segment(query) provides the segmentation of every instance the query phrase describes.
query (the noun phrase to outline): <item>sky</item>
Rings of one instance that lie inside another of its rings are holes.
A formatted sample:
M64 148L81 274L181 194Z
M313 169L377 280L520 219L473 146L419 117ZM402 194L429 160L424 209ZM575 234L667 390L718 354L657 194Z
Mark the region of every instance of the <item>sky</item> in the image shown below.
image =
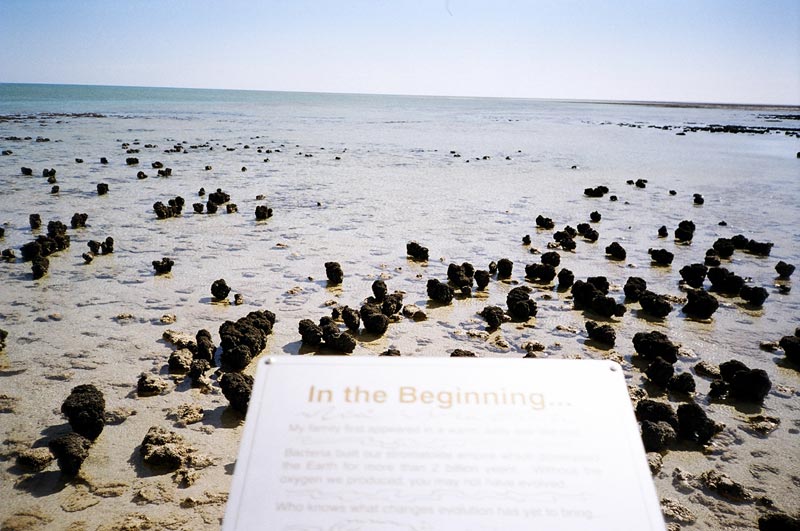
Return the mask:
M371 0L335 1L285 0L0 0L0 82L49 83L366 93L570 99L779 104L800 105L800 0L517 0Z

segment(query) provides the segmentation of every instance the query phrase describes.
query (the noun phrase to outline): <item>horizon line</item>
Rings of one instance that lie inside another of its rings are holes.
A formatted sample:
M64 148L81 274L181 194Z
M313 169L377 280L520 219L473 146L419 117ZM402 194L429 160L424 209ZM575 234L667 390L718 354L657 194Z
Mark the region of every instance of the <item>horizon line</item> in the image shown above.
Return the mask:
M0 85L30 85L55 86L154 89L211 91L285 93L331 95L363 96L415 97L424 98L523 100L568 103L583 103L678 107L775 108L800 109L800 103L757 103L723 102L676 100L630 100L579 98L561 98L539 97L505 96L426 94L369 92L346 92L328 91L259 89L245 88L188 87L170 86L128 85L82 83L22 82L15 81L0 81Z

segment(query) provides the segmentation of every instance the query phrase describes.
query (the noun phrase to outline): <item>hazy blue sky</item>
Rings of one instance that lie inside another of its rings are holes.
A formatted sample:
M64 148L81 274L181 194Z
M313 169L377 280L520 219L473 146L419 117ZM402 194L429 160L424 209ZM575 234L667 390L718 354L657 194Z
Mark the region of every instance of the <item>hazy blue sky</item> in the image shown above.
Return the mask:
M412 1L198 0L0 0L0 82L33 82L411 94L800 104L800 0L761 0L479 1L451 0Z

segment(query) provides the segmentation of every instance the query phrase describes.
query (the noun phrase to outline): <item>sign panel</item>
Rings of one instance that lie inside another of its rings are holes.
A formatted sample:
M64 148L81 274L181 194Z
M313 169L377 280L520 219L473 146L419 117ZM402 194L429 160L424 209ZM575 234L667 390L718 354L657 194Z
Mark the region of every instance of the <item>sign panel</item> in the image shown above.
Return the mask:
M263 530L299 531L582 530L665 530L663 520L620 366L609 361L465 358L327 357L286 357L262 359L258 369L223 526L224 531Z

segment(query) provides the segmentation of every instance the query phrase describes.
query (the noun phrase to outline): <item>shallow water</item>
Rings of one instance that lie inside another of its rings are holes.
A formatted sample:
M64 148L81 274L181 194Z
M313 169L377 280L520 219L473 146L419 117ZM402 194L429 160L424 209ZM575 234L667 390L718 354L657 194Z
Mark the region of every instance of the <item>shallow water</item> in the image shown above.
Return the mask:
M734 358L769 373L773 386L762 407L708 401L709 380L697 376L696 400L727 427L706 451L670 451L656 480L659 496L679 500L697 516L687 529L757 528L757 503L730 504L701 489L683 489L672 477L676 467L693 474L717 468L787 512L800 511L800 466L796 459L800 426L798 371L782 364L782 354L762 351L758 343L792 333L800 323L798 289L782 295L776 286L774 266L780 259L800 266L799 139L778 133L760 135L695 132L682 136L646 125L723 124L799 127L798 121L766 122L764 109L661 107L573 102L0 85L0 115L25 115L0 121L0 147L14 152L0 158L0 222L6 230L0 248L16 249L36 236L27 223L30 213L67 223L75 211L89 214L87 228L70 230L71 248L51 256L49 275L32 281L29 262L2 263L0 326L9 332L7 351L0 355L0 417L5 456L68 430L58 410L72 386L93 382L105 393L108 408L136 411L121 424L107 427L82 467L85 483L63 483L54 464L38 475L24 475L11 459L0 462L0 521L27 510L64 526L84 521L89 528L141 513L163 525L216 528L221 517L241 431L241 418L229 410L215 382L208 394L181 381L168 394L137 399L135 382L142 371L168 376L166 362L171 349L160 337L166 327L190 332L207 327L218 343L218 325L255 309L270 309L278 319L265 354L303 354L296 322L330 315L329 301L358 307L377 277L428 312L427 322L399 321L382 338L362 337L354 355L375 355L393 346L405 355L440 356L462 347L486 356L521 357L526 340L545 344L542 356L620 359L632 385L678 405L682 397L658 394L632 364L632 337L637 331L661 330L683 347L677 370L688 371L701 359L715 364ZM575 253L561 252L561 264L577 277L606 274L619 301L628 275L641 276L654 292L684 297L677 271L685 264L700 262L715 239L739 234L776 243L769 258L736 252L725 266L770 291L762 310L745 308L741 299L720 297L721 306L710 323L686 319L677 303L664 321L646 319L632 303L624 317L612 321L617 334L616 348L606 351L586 344L584 313L573 310L570 295L524 281L524 265L539 260L530 247L544 251L554 232L536 229L536 215L551 217L558 228L585 222L593 209L602 213L597 244L578 239ZM215 461L191 487L176 490L170 475L154 475L138 459L138 446L150 425L170 426ZM427 304L426 279L445 280L448 263L469 261L479 269L505 256L515 262L512 282L491 282L487 291L442 308ZM540 312L528 324L509 323L490 335L477 312L490 303L503 307L511 286L531 285ZM197 215L190 209L199 188L226 190L239 208L236 214ZM203 422L175 429L166 412L189 401L205 408ZM757 412L782 419L779 428L764 439L739 428ZM673 230L683 218L698 226L691 246L656 237L661 224ZM243 306L212 303L209 286L221 277L246 300ZM151 205L180 195L187 200L182 217L158 221ZM116 251L84 265L87 240L114 237ZM427 265L406 260L405 243L416 239L432 251ZM342 286L327 287L324 262L340 261L346 276ZM676 254L672 267L651 267L647 249L665 248ZM584 187L606 184L620 201L584 197ZM629 252L625 262L606 260L603 248L616 240ZM155 276L150 262L166 255L176 261L171 275ZM61 192L54 196L40 172L55 167ZM173 170L172 178L159 178L149 164L157 159ZM267 202L275 217L256 223L253 210ZM157 507L139 494L161 488L164 499ZM187 497L210 501L190 511L180 508ZM626 185L626 179L648 179L645 190ZM160 324L162 314L176 314L175 325ZM98 182L109 183L109 195L96 195ZM187 153L163 153L181 141ZM705 205L692 205L692 193L703 193ZM49 143L7 138L47 136ZM20 166L32 167L34 177L21 177ZM123 141L141 152L126 156ZM128 156L139 157L139 166L125 165ZM617 123L641 123L643 128L619 127ZM532 246L522 246L523 235L531 234Z

